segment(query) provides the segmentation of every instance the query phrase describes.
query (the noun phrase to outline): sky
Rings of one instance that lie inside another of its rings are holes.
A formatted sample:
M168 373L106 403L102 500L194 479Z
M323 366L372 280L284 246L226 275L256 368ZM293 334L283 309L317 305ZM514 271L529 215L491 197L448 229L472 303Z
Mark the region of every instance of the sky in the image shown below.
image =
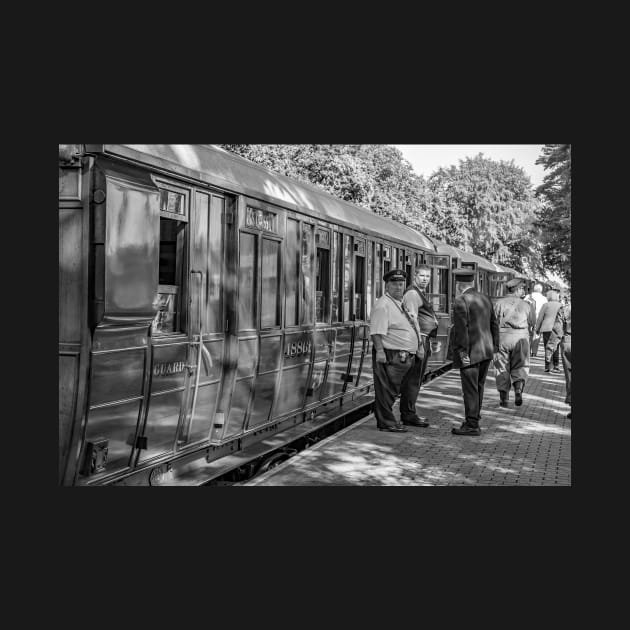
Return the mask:
M531 180L534 187L539 186L542 182L545 172L542 165L535 165L535 161L542 153L543 144L498 144L476 145L436 144L416 145L406 144L404 145L392 145L402 152L405 159L411 163L416 173L427 178L441 166L448 168L452 165L459 166L459 160L474 156L481 152L486 157L497 161L501 160L508 161L513 160L516 165L522 167Z

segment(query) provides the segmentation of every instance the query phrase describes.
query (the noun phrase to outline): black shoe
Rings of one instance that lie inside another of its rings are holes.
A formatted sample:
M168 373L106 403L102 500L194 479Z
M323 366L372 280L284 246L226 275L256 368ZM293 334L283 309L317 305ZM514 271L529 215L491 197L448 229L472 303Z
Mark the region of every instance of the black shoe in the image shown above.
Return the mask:
M509 393L504 391L499 391L500 397L500 407L508 408Z
M566 417L569 419L571 419L571 412L569 412Z
M557 373L561 372L560 368L558 366L554 366L552 370L552 372Z
M521 406L523 402L522 395L520 391L516 391L518 392L515 392L515 405L517 406Z
M402 421L403 425L411 426L424 427L429 427L430 425L426 418L422 417L417 417L419 418L415 418L407 420L403 419Z
M403 427L393 426L386 426L384 427L379 427L377 428L381 431L392 432L396 432L400 433L404 432L408 432L408 430Z
M460 428L454 428L451 430L451 434L458 435L480 436L482 430L478 427L472 427L464 422Z

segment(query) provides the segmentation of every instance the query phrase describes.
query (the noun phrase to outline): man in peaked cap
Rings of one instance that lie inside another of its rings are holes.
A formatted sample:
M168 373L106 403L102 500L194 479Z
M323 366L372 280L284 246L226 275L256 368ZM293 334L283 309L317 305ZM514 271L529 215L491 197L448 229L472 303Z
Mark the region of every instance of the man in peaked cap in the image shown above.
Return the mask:
M402 433L407 431L393 414L392 409L396 398L407 385L407 381L415 372L414 367L424 358L424 348L419 342L420 335L414 321L403 306L402 299L406 284L406 273L400 269L393 269L384 274L385 292L375 303L371 316L370 333L373 343L372 353L375 396L374 412L379 430Z
M464 402L465 419L460 427L452 429L453 435L478 436L482 433L479 424L486 379L491 360L496 354L499 344L499 334L497 322L490 299L486 295L474 289L474 273L461 270L457 275L457 286L461 292L456 298L453 304L453 324L450 344L454 367L459 368Z
M530 349L529 344L530 334L536 323L535 309L534 305L524 300L523 296L525 291L523 280L515 278L506 283L508 295L496 301L494 305L494 310L499 326L500 339L499 350L494 359L494 364L496 375L496 386L500 395L500 407L508 407L509 395L513 385L515 393L515 405L522 406L522 394L529 374L530 356Z

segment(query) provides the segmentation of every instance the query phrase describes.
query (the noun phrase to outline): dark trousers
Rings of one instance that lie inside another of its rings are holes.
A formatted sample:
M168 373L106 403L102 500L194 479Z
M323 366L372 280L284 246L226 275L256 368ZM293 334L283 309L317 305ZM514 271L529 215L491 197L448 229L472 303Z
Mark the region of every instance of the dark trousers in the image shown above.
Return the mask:
M402 388L406 386L406 382L412 369L420 362L415 355L409 355L404 363L400 362L398 352L386 349L387 364L376 362L376 351L373 346L372 353L375 397L374 412L376 419L377 427L391 427L400 425L392 411L393 405Z
M462 387L465 411L465 416L467 424L473 427L479 427L480 413L482 406L485 382L491 360L486 360L479 363L460 369L460 375Z
M556 335L552 335L552 330L547 332L543 332L543 339L545 354L545 366L546 368L550 366L551 361L553 361L553 367L559 367L559 341ZM551 337L551 344L550 342Z
M425 336L422 337L425 354L422 360L416 359L414 365L411 369L408 377L405 381L405 385L401 389L400 413L402 421L417 419L416 408L416 402L421 386L422 380L431 352L431 348L429 338Z
M570 337L564 339L561 344L566 387L566 393L565 402L571 406L571 342Z

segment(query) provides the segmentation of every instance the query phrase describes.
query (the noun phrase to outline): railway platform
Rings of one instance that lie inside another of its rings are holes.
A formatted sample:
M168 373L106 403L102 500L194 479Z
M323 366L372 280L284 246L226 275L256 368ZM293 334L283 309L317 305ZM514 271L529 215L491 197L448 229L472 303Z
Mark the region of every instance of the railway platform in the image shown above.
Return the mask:
M565 394L564 373L545 373L543 357L532 357L529 379L524 392L522 407L515 407L513 391L508 409L500 407L492 366L487 377L481 421L482 434L477 437L452 435L450 429L462 424L463 404L459 371L454 369L422 386L418 402L418 413L428 418L431 424L429 428L407 427L408 433L392 433L378 431L373 413L299 453L263 474L239 485L254 486L571 486L571 420L566 417L570 409L564 402ZM393 411L398 415L398 402Z

